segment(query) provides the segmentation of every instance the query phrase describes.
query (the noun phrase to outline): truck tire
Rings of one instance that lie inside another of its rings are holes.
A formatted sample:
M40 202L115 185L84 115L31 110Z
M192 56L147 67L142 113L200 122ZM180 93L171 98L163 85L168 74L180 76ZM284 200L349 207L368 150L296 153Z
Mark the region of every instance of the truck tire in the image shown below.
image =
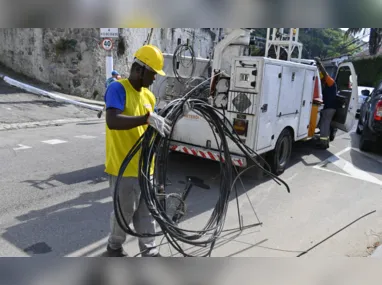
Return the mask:
M281 175L285 170L291 156L293 140L291 132L289 129L284 129L280 135L276 143L275 149L269 152L267 157L267 161L271 168L272 173L276 175Z

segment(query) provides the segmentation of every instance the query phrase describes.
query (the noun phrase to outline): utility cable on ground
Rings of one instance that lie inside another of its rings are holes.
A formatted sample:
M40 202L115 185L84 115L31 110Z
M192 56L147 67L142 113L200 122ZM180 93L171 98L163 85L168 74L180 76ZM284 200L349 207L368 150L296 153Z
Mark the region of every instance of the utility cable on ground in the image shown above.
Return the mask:
M376 212L376 210L374 210L360 217L344 227L334 233L320 242L316 244L310 248L303 252L298 255L297 257L302 257L300 256L304 255L316 247L332 237L350 226L356 222L367 216L372 214Z
M149 126L143 135L137 141L122 163L115 186L114 197L114 210L117 221L120 226L127 234L137 237L149 237L164 236L172 247L184 256L191 256L182 249L180 243L203 247L209 247L208 251L204 256L210 256L216 242L224 227L230 197L236 182L243 172L234 177L234 166L232 162L227 139L231 139L252 163L264 171L274 180L284 185L290 193L289 186L282 180L269 171L269 164L266 169L260 165L256 158L262 159L258 154L243 143L231 124L222 111L201 100L195 99L191 97L203 82L183 96L169 103L160 111L160 115L172 121L174 126L183 116L185 106L191 106L192 111L203 117L209 124L214 134L221 158L220 165L220 180L219 196L213 211L205 226L199 230L192 230L181 228L178 224L179 220L176 220L166 212L166 205L162 200L168 196L164 191L167 179L167 167L169 151L173 129L169 137L161 137L155 129ZM139 182L143 197L150 212L162 230L154 234L144 233L138 233L132 230L122 212L119 197L119 183L126 168L132 159L139 151ZM155 164L154 174L150 173L150 165ZM178 196L185 199L186 195ZM193 186L191 182L188 191Z

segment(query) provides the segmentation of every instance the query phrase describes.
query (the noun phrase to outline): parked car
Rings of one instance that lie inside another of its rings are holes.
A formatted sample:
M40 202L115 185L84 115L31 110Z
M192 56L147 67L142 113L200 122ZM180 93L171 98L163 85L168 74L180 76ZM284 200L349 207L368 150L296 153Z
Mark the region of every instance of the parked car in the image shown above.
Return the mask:
M382 80L374 90L365 100L362 105L360 109L360 114L359 118L356 132L361 135L360 140L360 149L363 151L370 151L377 148L381 149L382 143Z
M374 88L365 86L358 86L358 106L356 114L356 118L359 118L360 112L361 107L365 100L365 99L369 97L372 92L373 92Z

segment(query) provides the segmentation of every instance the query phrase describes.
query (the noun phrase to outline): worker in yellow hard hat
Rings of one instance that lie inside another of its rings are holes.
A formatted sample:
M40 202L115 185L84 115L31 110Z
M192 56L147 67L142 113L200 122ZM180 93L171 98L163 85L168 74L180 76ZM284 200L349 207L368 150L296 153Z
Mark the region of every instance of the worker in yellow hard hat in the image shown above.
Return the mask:
M105 93L106 116L106 152L105 171L109 176L109 182L111 193L113 193L121 165L127 154L145 131L149 125L156 129L161 136L167 136L171 130L170 122L154 112L156 101L155 96L148 88L154 81L157 74L164 76L164 58L162 52L154 45L145 45L135 53L133 62L128 79L122 79L109 85ZM127 223L133 222L135 230L139 233L155 234L155 222L143 199L138 180L140 150L128 165L119 182L121 211ZM126 234L120 227L116 220L114 213L111 213L111 231L108 241L106 256L117 257L128 256L122 247L126 239ZM139 246L143 256L160 256L154 238L139 238ZM151 165L151 174L155 171Z
M316 147L320 149L325 149L329 148L330 137L332 132L336 130L335 128L331 128L331 124L336 112L337 104L336 98L337 92L337 86L334 79L327 73L321 62L320 58L315 58L320 74L320 78L321 82L324 108L321 112L319 127L320 129L320 139Z

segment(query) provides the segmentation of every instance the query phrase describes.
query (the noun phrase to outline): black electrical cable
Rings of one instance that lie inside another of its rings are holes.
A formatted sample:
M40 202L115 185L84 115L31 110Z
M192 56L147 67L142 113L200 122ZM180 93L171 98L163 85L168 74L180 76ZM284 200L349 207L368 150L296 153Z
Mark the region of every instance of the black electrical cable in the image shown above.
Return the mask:
M300 257L304 255L310 251L324 242L332 237L350 226L356 222L366 217L367 216L372 214L376 212L376 210L374 210L358 218L352 222L348 224L342 228L326 238L320 242L315 244L315 245L308 249L300 253L297 257Z
M194 74L196 67L196 61L195 54L194 50L191 45L187 44L181 44L176 47L176 48L173 55L173 70L175 78L181 83L187 84L186 83L190 80L191 80ZM178 69L180 64L181 65L186 68L189 68L191 65L191 73L189 77L183 77L179 74ZM190 57L191 57L189 64L185 64L186 60L184 55L187 51L190 53Z
M262 158L240 140L232 125L220 110L199 99L189 98L194 94L191 90L184 97L175 100L166 105L158 114L170 120L175 125L177 121L183 117L183 111L186 105L191 106L193 111L202 116L210 125L216 140L221 158L220 165L221 178L220 185L220 195L212 213L205 226L200 230L191 230L180 228L167 213L158 194L160 187L164 187L167 180L167 166L170 143L170 139L161 137L155 129L149 126L145 132L138 140L127 155L120 168L114 191L114 210L117 222L126 233L136 237L152 237L164 235L173 248L185 256L191 256L184 252L179 242L195 246L209 247L208 251L204 256L210 256L216 241L223 230L230 197L234 185L238 177L233 177L234 169L228 144L228 139L232 140L246 156L247 160L251 161L275 180L284 184L289 192L289 187L286 183L259 164L255 157ZM139 155L139 167L140 171L138 177L142 195L149 210L153 217L159 225L162 231L153 234L145 233L138 233L132 230L121 209L119 197L119 183L127 166L135 155ZM151 172L151 165L155 165L155 170ZM196 89L203 84L203 82L194 88ZM171 138L174 127L169 136Z

